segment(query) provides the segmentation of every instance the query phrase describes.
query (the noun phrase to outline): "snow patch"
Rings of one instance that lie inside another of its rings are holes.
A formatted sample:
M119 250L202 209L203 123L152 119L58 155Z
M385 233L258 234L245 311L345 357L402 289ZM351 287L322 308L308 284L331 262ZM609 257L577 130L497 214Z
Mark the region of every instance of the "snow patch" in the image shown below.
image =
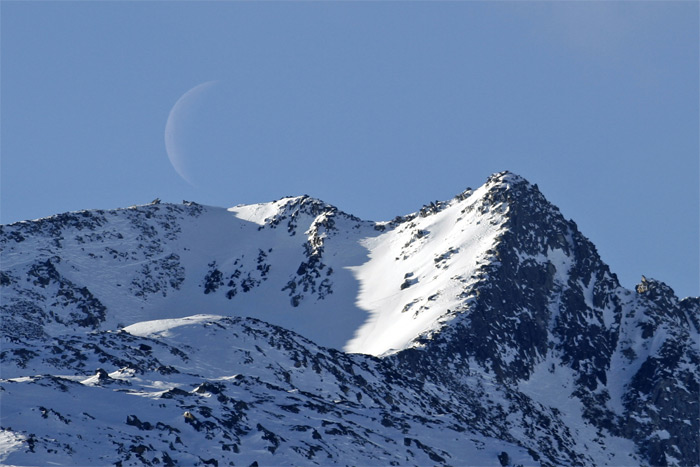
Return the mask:
M209 321L217 321L226 317L219 315L214 315L200 314L182 318L174 319L170 319L154 320L137 323L131 325L123 328L124 331L136 336L143 337L169 337L172 329L187 325L196 324Z

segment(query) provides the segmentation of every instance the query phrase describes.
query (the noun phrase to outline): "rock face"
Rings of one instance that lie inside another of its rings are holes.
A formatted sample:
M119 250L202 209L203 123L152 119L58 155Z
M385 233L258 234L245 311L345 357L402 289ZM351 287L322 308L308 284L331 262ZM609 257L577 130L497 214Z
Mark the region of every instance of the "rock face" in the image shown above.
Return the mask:
M85 211L4 226L0 232L2 303L0 462L7 464L228 465L352 464L357 465L699 465L700 298L679 299L665 283L644 277L633 292L622 287L589 241L529 182L506 171L490 177L484 186L387 222L366 222L307 196L223 210L187 202L180 205L159 203L111 211Z

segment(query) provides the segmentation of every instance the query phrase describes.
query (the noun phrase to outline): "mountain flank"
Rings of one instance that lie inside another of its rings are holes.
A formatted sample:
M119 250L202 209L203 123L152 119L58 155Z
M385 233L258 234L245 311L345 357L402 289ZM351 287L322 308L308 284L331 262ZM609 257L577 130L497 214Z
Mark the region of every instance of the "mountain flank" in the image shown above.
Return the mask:
M189 202L152 204L108 211L79 211L0 227L2 346L0 350L0 462L13 465L70 464L109 465L609 465L699 465L700 297L679 299L664 282L644 276L635 290L625 290L589 240L532 183L505 171L447 201L432 201L414 213L381 222L363 220L307 195L224 209Z

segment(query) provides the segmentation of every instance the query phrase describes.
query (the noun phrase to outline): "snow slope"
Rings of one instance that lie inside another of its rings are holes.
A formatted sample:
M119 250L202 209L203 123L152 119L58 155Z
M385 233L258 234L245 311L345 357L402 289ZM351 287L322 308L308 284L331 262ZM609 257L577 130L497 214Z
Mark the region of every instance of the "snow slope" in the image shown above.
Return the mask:
M357 353L380 354L407 348L418 335L433 329L448 310L458 308L464 280L472 275L493 243L504 217L496 212L483 214L473 209L489 187L441 204L437 212L407 216L398 222L385 223L364 222L309 197L287 198L271 203L222 209L195 205L153 205L114 211L73 213L41 221L50 235L35 236L16 242L9 241L3 253L3 264L19 276L26 275L39 260L49 261L60 277L75 284L91 283L90 292L108 311L99 329L108 329L146 320L183 317L205 310L230 316L251 316L298 332L320 344ZM23 223L6 227L8 236L22 235ZM52 228L62 228L58 237L52 233ZM51 334L53 327L48 322L44 328Z

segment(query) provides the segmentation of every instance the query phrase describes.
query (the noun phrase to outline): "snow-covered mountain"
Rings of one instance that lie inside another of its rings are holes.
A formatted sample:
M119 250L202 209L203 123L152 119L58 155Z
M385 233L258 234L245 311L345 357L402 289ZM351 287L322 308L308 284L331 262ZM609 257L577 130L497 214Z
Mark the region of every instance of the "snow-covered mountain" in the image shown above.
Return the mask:
M224 209L187 202L176 204L155 203L110 211L81 211L1 227L2 345L0 352L0 462L11 465L75 464L92 465L289 465L293 464L400 465L699 465L700 298L678 299L665 283L645 277L635 291L625 290L598 255L594 246L531 183L506 171L448 201L428 203L415 213L386 222L366 222L308 196Z

